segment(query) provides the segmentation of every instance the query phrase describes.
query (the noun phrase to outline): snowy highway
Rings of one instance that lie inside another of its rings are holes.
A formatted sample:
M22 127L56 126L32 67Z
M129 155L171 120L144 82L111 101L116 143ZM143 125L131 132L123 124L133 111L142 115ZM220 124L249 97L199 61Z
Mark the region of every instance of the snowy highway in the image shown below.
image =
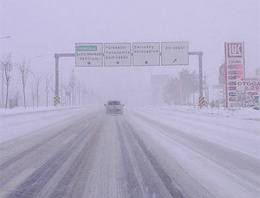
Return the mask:
M43 197L124 198L132 197L137 198L166 198L170 197L179 198L213 197L226 198L234 197L239 198L254 198L260 195L260 142L259 121L235 117L223 117L214 115L163 108L157 109L152 107L126 110L124 115L106 115L103 109L92 108L75 108L60 110L8 115L1 115L0 152L0 197L16 198Z

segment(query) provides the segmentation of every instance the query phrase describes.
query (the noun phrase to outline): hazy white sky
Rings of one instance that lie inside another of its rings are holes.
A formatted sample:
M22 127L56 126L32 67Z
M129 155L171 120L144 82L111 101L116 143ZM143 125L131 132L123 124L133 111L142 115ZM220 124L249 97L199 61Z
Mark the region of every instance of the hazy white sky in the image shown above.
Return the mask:
M260 50L259 27L259 0L162 0L158 1L152 0L130 0L126 1L120 0L76 0L72 1L66 0L1 0L1 16L0 37L10 35L12 39L0 39L1 56L11 52L15 61L32 58L40 55L42 58L34 59L30 62L37 70L54 72L54 53L63 52L73 53L76 42L88 43L95 42L142 42L189 41L189 51L204 51L203 66L211 84L218 84L218 69L224 60L224 42L236 41L245 43L246 77L254 77L256 68L260 66L259 54ZM148 85L150 74L165 74L176 75L181 68L188 68L192 70L199 70L196 57L190 57L190 66L157 67L149 68L142 67L122 68L77 68L75 71L78 76L85 79L86 84L100 90L109 89L113 84L118 90L110 90L114 93L132 86L132 91L145 89ZM74 58L67 58L60 61L61 78L66 78L74 66Z

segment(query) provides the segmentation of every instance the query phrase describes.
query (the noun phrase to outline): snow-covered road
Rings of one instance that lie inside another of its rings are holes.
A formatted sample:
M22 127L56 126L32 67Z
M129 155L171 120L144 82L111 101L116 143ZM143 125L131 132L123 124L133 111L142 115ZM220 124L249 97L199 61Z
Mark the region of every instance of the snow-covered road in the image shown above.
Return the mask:
M138 198L145 197L149 198L188 197L252 198L260 197L260 142L259 121L230 117L232 118L210 115L200 115L195 113L170 109L144 108L126 111L124 115L109 116L104 114L104 111L93 108L79 108L22 115L1 116L0 151L0 186L1 190L0 197L68 197L119 198L129 197Z

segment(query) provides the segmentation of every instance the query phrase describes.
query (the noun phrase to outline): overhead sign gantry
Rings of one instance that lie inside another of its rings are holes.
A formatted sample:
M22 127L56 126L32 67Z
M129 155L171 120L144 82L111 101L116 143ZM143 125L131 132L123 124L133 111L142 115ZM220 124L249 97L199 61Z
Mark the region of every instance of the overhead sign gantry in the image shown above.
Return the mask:
M103 44L101 43L75 43L75 65L78 67L91 67L114 66L160 66L185 65L189 65L189 49L188 42L161 42L163 43L155 42L138 42L134 43L107 43Z
M203 97L202 65L202 60L203 52L189 52L189 45L187 41L183 42L146 42L124 43L75 43L75 53L61 53L55 54L55 100L54 98L55 104L60 103L59 98L59 57L75 57L75 67L108 67L112 66L116 67L129 66L164 66L189 65L189 56L194 55L198 56L199 64L199 92L200 98Z

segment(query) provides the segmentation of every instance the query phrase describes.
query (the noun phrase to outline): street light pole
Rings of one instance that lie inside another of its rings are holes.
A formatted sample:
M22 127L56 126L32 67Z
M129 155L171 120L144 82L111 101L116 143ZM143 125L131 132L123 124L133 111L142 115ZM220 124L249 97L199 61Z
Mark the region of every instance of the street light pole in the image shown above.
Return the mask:
M4 36L6 37L1 37L0 39L11 38L11 36Z

